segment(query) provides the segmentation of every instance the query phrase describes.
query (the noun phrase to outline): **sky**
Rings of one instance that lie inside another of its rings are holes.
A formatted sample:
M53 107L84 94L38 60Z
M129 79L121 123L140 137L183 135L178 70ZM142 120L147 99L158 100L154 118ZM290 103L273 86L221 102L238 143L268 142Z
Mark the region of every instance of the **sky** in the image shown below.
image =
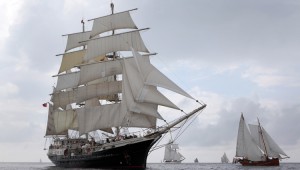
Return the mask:
M235 155L237 131L241 112L248 123L257 123L257 116L264 127L280 146L290 157L283 162L300 162L300 75L300 0L253 0L249 1L231 0L191 0L187 1L171 0L113 0L116 12L137 8L139 9L130 13L138 28L150 27L150 30L140 32L148 49L159 54L150 58L153 64L195 98L207 104L207 108L199 115L178 139L181 154L185 156L185 162L191 162L197 157L200 162L218 162L225 151L231 161ZM66 39L60 35L81 31L81 19L85 20L109 14L111 0L51 0L46 1L34 0L2 0L0 4L0 71L0 133L0 162L35 162L40 160L49 161L44 150L45 141L44 137L47 119L47 108L42 107L42 103L49 101L52 88L57 81L51 76L56 74L61 60L61 56L54 56L64 51ZM170 94L174 102L188 111L193 109L190 101L182 100L180 96ZM151 153L148 158L148 162L162 162L164 149L160 149ZM91 23L87 23L87 29L91 29ZM168 114L168 118L173 117Z

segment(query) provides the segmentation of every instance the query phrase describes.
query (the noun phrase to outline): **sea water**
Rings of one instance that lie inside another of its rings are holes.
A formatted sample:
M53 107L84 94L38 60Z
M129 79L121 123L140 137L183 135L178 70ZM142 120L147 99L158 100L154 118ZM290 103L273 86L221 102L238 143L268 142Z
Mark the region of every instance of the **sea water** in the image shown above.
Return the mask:
M175 164L153 163L148 163L147 166L146 170L300 170L300 163L281 163L280 166L276 167L244 167L238 164L232 164L210 163L187 163ZM4 162L0 163L0 170L63 170L64 168L55 167L52 163L2 163ZM68 170L97 170L93 168L88 168L83 169L79 168L68 168Z

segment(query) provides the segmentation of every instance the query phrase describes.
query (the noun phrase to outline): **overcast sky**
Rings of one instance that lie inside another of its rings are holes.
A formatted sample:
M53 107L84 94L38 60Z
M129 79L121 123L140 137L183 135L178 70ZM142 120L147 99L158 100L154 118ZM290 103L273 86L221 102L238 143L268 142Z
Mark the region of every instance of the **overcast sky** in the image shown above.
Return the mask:
M257 123L258 116L262 124L269 133L281 147L291 158L283 161L294 162L300 162L300 65L300 0L253 0L249 1L233 0L123 0L114 0L116 12L136 8L140 8L130 14L139 28L150 27L150 29L141 33L146 45L151 52L158 52L157 56L152 57L152 63L197 99L205 102L208 106L178 140L180 151L186 158L185 162L191 162L197 157L200 162L218 162L225 151L231 161L235 154L237 130L241 111L248 123ZM47 117L47 108L40 107L42 103L49 101L51 91L56 82L51 76L57 73L61 58L54 55L64 52L66 39L60 35L81 31L81 19L89 19L109 14L110 10L110 0L51 0L46 1L34 0L1 0L0 5L0 81L0 151L0 161L29 161L34 162L40 160L49 161L44 150L44 139ZM149 155L148 162L160 162L163 158L163 148ZM173 101L184 108L193 109L187 102L175 97ZM91 28L91 23L87 23L87 29Z

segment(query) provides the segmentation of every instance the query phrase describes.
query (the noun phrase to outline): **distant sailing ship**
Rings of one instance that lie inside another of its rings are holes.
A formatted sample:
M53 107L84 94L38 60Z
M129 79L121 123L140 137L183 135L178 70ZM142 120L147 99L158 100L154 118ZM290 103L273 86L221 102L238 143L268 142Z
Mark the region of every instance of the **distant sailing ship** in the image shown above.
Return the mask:
M229 160L225 152L221 158L221 163L229 163Z
M129 13L136 9L115 13L113 3L111 3L111 15L91 19L93 26L91 31L84 31L84 23L82 19L83 28L82 32L67 34L68 40L61 64L57 77L57 83L51 95L51 99L48 103L49 107L47 128L45 137L52 139L47 156L56 166L65 167L124 168L146 168L146 161L151 149L165 133L169 132L174 126L179 127L180 123L188 120L195 116L207 106L196 100L183 90L151 64L149 56L155 54L149 52L144 44L139 32L146 29L137 29ZM156 87L161 87L172 91L194 100L200 105L194 110L162 126L157 125L157 119L164 120L158 112L158 106L163 106L183 111L160 92ZM138 128L142 128L140 132L134 133ZM47 102L42 105L47 106Z
M194 163L199 163L198 159L196 158L194 161Z
M237 140L236 155L234 161L235 163L239 162L244 166L279 166L279 159L288 158L287 154L281 149L266 131L260 124L258 119L258 125L249 124L249 130L246 124L242 113L240 120ZM282 157L282 155L286 157Z
M165 153L163 162L168 163L180 163L185 159L183 155L178 151L179 149L178 144L175 144L171 142L165 146Z

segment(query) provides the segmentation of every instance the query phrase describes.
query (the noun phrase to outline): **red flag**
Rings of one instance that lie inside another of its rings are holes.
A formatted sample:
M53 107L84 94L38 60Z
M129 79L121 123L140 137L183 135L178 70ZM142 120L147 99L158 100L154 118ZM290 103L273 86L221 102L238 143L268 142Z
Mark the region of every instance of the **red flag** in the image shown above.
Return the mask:
M47 107L47 103L43 103L42 105L43 107Z

